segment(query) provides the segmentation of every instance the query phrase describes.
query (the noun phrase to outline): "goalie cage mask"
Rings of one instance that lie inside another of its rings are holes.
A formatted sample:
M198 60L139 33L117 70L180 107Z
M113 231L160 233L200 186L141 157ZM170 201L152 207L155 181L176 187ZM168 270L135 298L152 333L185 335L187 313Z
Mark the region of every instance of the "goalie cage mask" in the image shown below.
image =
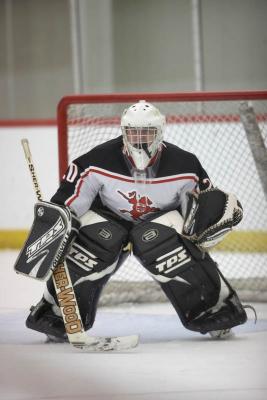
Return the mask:
M153 165L156 161L160 152L162 144L164 127L166 122L165 118L156 107L144 100L140 100L139 102L131 106L122 113L121 124L124 147L124 153L130 162L134 170L140 175L146 176L145 171L148 167Z

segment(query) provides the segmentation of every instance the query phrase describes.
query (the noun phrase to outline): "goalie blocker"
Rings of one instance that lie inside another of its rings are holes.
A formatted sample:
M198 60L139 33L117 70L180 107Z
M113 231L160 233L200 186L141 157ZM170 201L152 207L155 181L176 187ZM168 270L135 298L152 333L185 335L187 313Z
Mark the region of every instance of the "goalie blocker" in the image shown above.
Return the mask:
M17 259L14 267L16 272L40 280L48 280L56 266L66 253L72 241L78 232L80 225L79 221L70 210L69 208L49 202L41 201L35 204L34 211L34 220L28 237Z
M184 326L188 329L204 334L211 331L226 329L244 323L247 319L246 313L235 292L219 270L216 264L208 254L201 251L192 243L180 234L183 225L175 225L173 216L176 211L172 211L152 221L137 225L131 232L131 240L133 244L133 253L159 284L178 314ZM172 214L170 219L168 214Z

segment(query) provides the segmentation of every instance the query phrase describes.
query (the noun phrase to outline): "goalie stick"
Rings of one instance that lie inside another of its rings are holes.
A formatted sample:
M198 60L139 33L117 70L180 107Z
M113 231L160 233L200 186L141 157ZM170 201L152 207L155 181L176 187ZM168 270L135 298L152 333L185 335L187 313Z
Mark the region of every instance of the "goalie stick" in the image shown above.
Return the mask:
M118 337L92 337L87 335L84 329L74 290L66 262L62 260L54 270L52 276L55 289L60 308L69 342L75 347L81 349L91 351L124 350L136 347L138 343L138 335L133 335ZM30 149L29 143L27 139L22 139L21 142L31 175L32 180L35 192L38 200L42 200L42 196L35 169Z

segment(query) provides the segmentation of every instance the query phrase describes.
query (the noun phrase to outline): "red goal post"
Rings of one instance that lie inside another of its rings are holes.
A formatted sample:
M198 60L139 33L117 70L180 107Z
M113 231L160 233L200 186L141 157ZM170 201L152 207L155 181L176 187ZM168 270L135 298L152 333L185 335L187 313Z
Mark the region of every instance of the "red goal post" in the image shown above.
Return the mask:
M152 93L73 95L62 98L58 106L58 128L59 174L62 177L71 161L101 143L120 135L120 117L123 110L131 104L143 99L156 105L167 118L165 140L173 143L197 155L215 185L226 191L233 192L238 196L244 207L244 219L235 231L228 236L212 253L223 271L243 297L265 299L267 284L267 217L266 213L267 197L267 185L266 181L267 171L266 151L267 139L267 91L239 91L235 92ZM114 297L113 301L140 301L161 300L161 294L156 285L136 261L131 259L114 276L105 291L107 296L102 297L102 303L109 302L115 287L119 292Z

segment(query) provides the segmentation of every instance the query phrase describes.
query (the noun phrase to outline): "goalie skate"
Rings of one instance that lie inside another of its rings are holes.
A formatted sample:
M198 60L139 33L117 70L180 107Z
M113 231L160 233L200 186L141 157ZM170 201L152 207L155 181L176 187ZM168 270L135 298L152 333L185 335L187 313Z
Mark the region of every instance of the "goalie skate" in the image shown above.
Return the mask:
M228 332L233 327L245 323L247 320L247 316L244 308L235 292L232 292L224 301L222 305L219 309L215 311L211 309L194 319L188 323L188 328L194 331L197 331L203 334L214 332L210 336L216 337L223 336L223 332Z
M53 312L51 304L47 302L43 297L36 306L31 306L31 311L26 321L26 326L29 328L45 334L48 338L47 342L60 343L68 342L68 338L65 329L62 317L58 316ZM120 337L95 337L87 336L84 331L74 334L72 345L77 348L89 351L107 351L116 350L114 351L127 350L136 347L139 339L137 335L132 335Z

